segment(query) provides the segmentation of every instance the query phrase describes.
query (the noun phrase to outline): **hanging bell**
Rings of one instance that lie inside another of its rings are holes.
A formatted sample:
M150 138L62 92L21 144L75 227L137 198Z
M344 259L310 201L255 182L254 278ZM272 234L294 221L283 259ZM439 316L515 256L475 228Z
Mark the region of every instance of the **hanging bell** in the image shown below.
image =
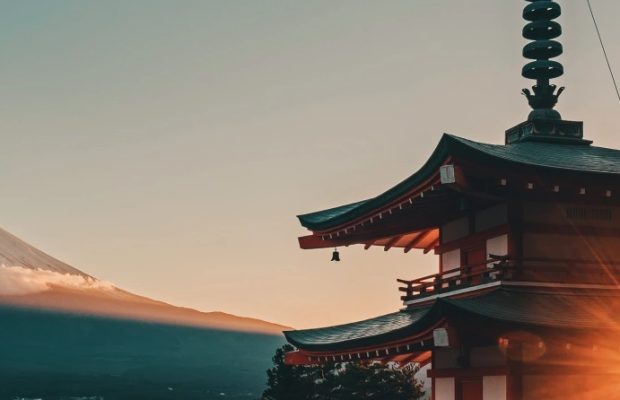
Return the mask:
M338 251L337 248L333 250L331 261L336 262L340 262L340 256Z

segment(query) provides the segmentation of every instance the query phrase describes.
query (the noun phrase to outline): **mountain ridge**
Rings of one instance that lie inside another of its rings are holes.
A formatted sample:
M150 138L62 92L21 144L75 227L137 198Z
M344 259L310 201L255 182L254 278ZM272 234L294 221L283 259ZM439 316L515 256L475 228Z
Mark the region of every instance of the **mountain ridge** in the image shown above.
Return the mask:
M187 307L181 307L126 291L106 282L98 279L47 254L8 232L0 228L0 287L0 304L26 308L34 308L79 314L170 324L175 324L216 329L272 334L279 334L290 327L250 317L235 315L221 311L206 312Z

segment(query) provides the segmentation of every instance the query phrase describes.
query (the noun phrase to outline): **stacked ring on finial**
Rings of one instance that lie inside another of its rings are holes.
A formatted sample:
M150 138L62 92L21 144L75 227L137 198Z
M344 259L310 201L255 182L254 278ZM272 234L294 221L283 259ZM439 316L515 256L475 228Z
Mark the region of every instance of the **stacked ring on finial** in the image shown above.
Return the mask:
M534 60L524 66L522 72L523 77L536 80L536 84L532 87L533 93L528 89L523 89L522 93L526 96L529 104L534 109L528 116L529 120L549 119L560 120L561 116L554 108L560 95L564 89L563 87L556 91L556 86L549 83L550 79L560 77L564 72L562 64L551 59L562 54L563 50L562 44L554 39L561 35L562 29L559 23L552 21L561 15L561 9L560 5L550 0L525 0L530 3L524 8L523 17L528 22L523 29L523 36L532 41L523 48L523 57Z
M559 62L549 60L562 54L563 50L562 44L557 41L553 40L561 35L562 31L561 25L553 20L557 18L561 15L561 8L559 4L548 0L525 0L531 3L525 7L523 14L523 18L530 22L523 28L523 36L533 41L524 47L523 52L524 57L535 60L524 66L522 72L523 77L537 80L539 84L547 84L549 80L563 75L563 66Z

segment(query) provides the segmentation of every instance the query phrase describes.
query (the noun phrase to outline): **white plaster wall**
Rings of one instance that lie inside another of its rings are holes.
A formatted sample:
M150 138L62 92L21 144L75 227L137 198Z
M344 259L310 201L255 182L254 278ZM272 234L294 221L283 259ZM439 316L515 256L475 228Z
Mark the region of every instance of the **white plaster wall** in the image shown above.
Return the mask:
M456 249L445 253L441 254L442 268L442 272L461 267L461 256L460 249ZM445 276L447 277L456 276L460 274L457 272Z
M416 380L423 384L422 389L424 393L420 400L428 400L432 398L432 379L428 377L428 371L433 367L430 363L420 368L420 369L414 376Z
M500 236L492 238L487 240L486 244L487 260L491 257L488 256L491 254L500 256L507 255L508 251L508 236L509 235L505 234ZM489 267L493 266L491 262L488 266Z
M454 378L436 378L435 381L434 391L435 395L435 400L455 400L455 383Z
M506 400L507 396L506 394L507 388L507 380L506 376L483 376L483 400Z

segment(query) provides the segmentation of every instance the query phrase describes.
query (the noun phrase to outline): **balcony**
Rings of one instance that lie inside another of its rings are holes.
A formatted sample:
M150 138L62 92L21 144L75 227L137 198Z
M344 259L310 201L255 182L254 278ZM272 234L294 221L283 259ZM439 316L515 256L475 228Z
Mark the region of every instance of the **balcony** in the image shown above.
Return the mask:
M407 280L397 279L398 282L405 285L398 288L400 292L406 292L400 299L406 302L444 293L473 287L502 280L508 280L512 279L514 275L515 265L514 261L505 256L497 256L491 255L487 262L457 268L413 280Z

